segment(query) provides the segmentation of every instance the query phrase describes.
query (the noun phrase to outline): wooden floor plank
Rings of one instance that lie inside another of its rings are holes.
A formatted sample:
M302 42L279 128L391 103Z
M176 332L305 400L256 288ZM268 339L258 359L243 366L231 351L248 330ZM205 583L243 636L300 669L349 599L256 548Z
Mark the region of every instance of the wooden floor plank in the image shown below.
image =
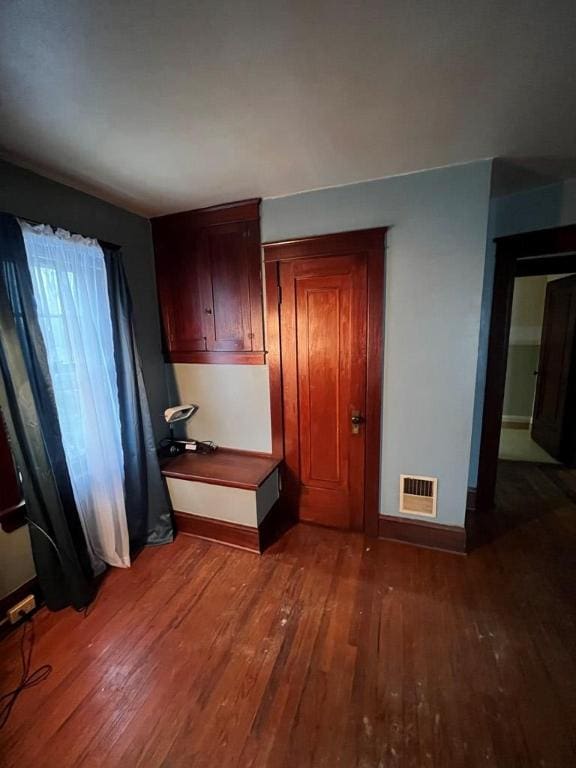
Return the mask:
M559 467L503 462L500 469L497 512L486 519L484 545L465 558L308 526L296 526L263 557L183 536L170 546L144 550L129 571L111 570L86 618L69 609L54 615L43 609L35 617L36 643L33 664L52 663L53 675L41 685L22 694L5 729L0 732L0 764L5 768L144 766L148 768L317 768L339 766L346 768L473 768L477 766L559 768L575 764L576 676L575 576L576 572L576 474ZM0 680L3 691L17 681L19 631L0 640Z

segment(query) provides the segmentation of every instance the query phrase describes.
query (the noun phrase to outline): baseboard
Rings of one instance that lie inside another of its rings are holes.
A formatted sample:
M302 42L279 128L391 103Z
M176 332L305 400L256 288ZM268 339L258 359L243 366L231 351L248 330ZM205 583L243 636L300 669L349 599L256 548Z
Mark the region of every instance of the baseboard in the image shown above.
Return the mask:
M204 517L178 511L174 511L174 516L178 532L206 540L220 543L260 554L260 543L258 529L234 523Z
M394 516L380 516L379 523L379 538L415 545L421 547L459 554L467 554L467 542L466 529L463 527L443 525L420 520L406 519Z
M0 620L4 619L7 611L28 595L32 593L36 596L38 605L39 599L39 586L37 577L35 576L8 594L0 599Z
M257 529L247 526L176 511L174 515L177 530L184 534L261 554L284 534L295 522L279 498Z
M477 507L477 491L476 487L468 487L467 493L466 506L466 515L475 514Z
M512 415L508 416L503 415L502 420L502 427L508 429L513 429L526 430L530 429L531 421L531 417L515 416Z

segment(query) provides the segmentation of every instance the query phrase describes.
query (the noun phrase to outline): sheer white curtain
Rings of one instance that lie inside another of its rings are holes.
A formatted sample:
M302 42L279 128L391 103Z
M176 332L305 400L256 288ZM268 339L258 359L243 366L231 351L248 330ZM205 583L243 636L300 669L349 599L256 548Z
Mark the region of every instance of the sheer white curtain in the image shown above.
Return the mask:
M95 573L102 572L105 563L126 568L130 565L129 543L124 498L124 460L121 441L119 408L110 311L104 256L98 242L42 225L34 226L20 221L23 234L42 334L45 342L66 458L74 493Z

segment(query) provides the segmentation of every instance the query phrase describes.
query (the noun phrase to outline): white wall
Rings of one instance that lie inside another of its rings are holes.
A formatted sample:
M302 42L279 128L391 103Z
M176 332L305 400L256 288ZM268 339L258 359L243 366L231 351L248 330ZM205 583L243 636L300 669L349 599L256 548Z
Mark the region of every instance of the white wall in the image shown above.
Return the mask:
M7 534L0 529L0 597L4 597L35 576L35 571L30 544L29 536L27 527L22 527L13 532Z
M463 524L466 498L489 200L491 161L486 161L262 201L262 240L269 241L389 225L387 259L385 368L384 373L381 514L398 514L398 483L400 472L430 475L439 477L438 523ZM189 432L209 439L224 434L225 443L233 447L269 449L270 437L267 369L252 366L249 374L242 366L173 366L180 398L196 400L204 413L215 416L206 434L200 434L200 422L191 422ZM233 416L241 401L230 399L235 392L242 393L241 405L247 423L241 430L233 426Z
M270 404L267 365L229 365L175 364L167 367L168 388L172 405L183 403L197 403L200 407L198 412L180 428L176 434L202 440L211 440L221 446L261 452L271 452Z
M538 367L546 289L548 278L544 276L515 277L508 354L507 358L503 416L504 420L521 421L528 423L532 415L536 385L536 379L534 372Z

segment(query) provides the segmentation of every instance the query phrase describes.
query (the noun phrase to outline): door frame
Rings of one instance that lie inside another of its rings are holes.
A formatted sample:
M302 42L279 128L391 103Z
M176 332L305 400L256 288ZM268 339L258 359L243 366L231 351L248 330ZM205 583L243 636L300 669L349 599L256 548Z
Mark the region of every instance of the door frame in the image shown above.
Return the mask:
M365 449L364 512L364 534L373 537L378 537L381 459L381 428L383 385L385 278L386 227L272 242L263 244L265 277L267 357L269 375L272 436L272 454L278 458L284 458L284 425L280 319L280 299L279 262L295 260L365 253L367 268L367 342L366 381Z
M494 504L500 435L502 421L514 283L515 277L576 272L576 225L560 227L495 238L496 250L484 396L483 414L476 497L476 510L486 513Z

